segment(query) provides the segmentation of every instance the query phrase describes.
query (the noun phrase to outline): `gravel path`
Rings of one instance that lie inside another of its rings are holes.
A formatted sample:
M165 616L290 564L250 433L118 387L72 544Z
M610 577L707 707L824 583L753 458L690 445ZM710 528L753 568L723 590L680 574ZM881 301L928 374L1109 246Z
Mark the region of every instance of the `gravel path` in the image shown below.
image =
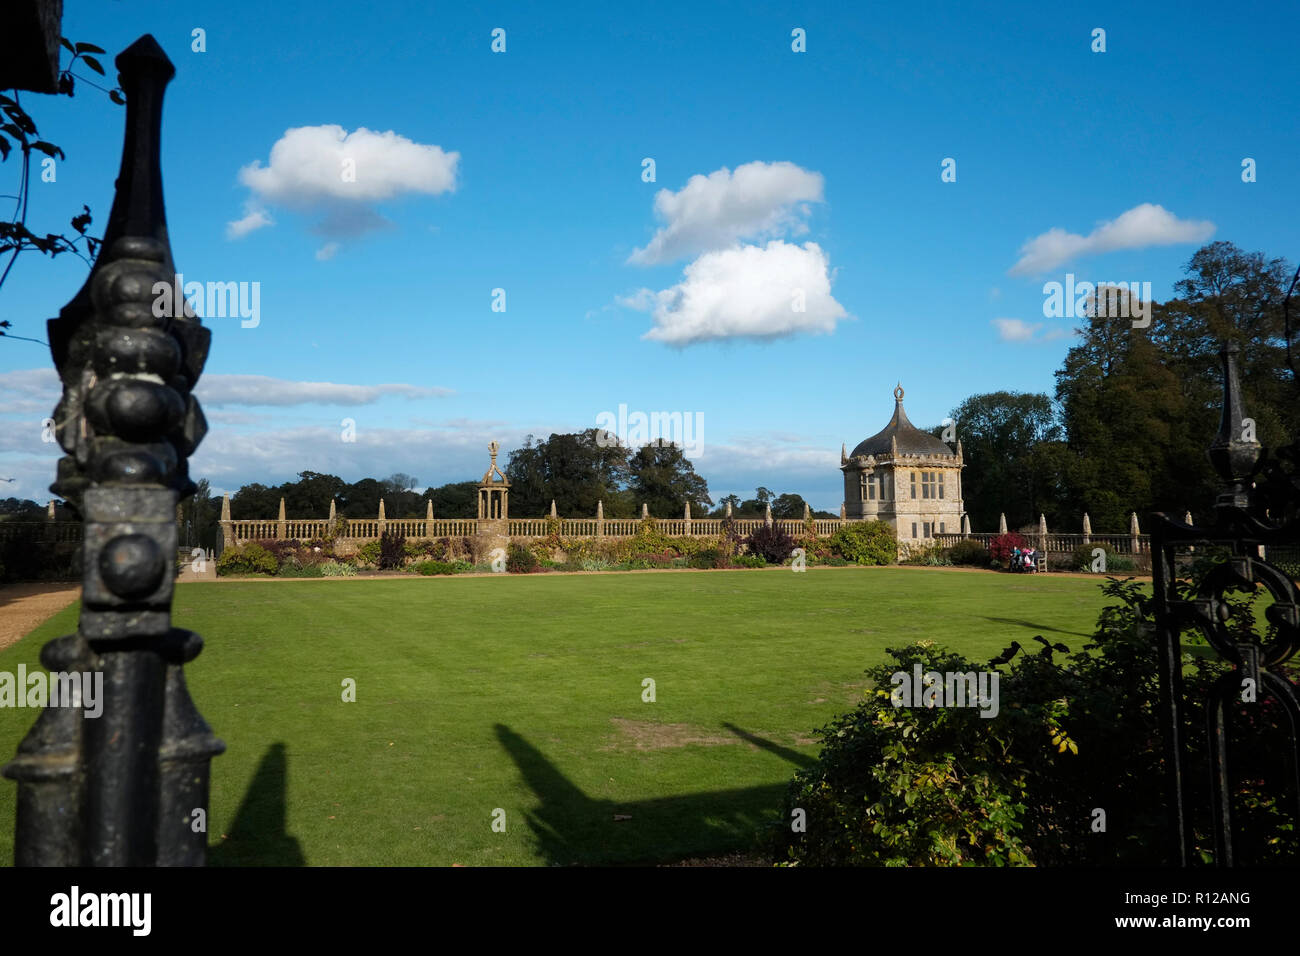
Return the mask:
M15 643L26 634L53 615L78 599L80 592L80 585L68 583L51 582L8 585L0 588L0 650Z

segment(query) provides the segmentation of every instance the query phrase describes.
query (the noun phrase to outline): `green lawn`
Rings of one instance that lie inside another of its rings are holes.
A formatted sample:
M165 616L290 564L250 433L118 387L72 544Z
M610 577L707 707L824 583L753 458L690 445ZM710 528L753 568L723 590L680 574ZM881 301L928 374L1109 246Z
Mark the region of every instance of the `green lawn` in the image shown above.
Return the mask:
M663 860L751 847L760 828L775 820L786 780L817 753L810 732L861 699L864 667L881 659L885 647L931 638L985 660L1015 638L1028 645L1037 633L1077 648L1090 634L1104 600L1094 580L914 568L837 569L514 576L187 584L177 587L175 622L203 634L207 649L186 671L192 695L229 752L214 760L210 826L212 864L524 865ZM0 671L33 664L44 641L75 629L75 605L0 655ZM35 717L30 710L0 709L0 763L9 758ZM0 864L11 864L15 784L0 779ZM357 702L341 701L343 679L356 680ZM655 680L656 702L642 702L644 677ZM505 810L506 833L491 830L495 809Z

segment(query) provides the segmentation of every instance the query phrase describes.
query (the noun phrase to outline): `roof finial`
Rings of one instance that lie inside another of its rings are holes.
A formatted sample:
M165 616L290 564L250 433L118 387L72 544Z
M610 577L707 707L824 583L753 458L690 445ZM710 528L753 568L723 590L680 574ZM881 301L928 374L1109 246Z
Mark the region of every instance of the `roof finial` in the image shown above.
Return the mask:
M896 402L901 403L903 399L904 390L899 382L893 392Z

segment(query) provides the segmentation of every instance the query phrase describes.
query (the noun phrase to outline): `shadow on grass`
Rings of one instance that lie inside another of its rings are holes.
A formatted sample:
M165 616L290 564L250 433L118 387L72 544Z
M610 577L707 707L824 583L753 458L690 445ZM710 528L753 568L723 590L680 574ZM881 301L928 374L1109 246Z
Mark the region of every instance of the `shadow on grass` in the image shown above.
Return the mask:
M497 724L494 732L538 800L537 808L525 816L542 856L550 865L652 864L726 852L761 848L761 832L781 823L777 815L786 787L785 783L621 803L590 796L573 783L533 745L505 725ZM801 767L813 761L808 757L727 724L728 731Z
M276 743L269 748L261 762L225 839L209 847L209 864L213 866L304 866L306 862L297 839L286 832L287 759L284 743Z
M730 732L744 740L783 759L802 770L808 768L818 763L816 758L778 744L748 732L728 722L723 722L722 726Z
M996 623L1027 628L1040 632L1049 632L1070 635L1091 639L1096 635L1080 632L1064 630L1045 625L1035 623L1020 619L985 616L983 619Z

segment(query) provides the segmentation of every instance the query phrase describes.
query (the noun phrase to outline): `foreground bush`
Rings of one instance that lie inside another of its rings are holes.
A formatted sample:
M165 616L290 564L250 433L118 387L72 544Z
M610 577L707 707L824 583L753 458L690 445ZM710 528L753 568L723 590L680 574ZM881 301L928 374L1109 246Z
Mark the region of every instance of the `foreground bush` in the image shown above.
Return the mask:
M832 552L851 562L864 565L886 565L894 563L898 556L898 544L894 530L889 524L879 521L853 521L837 529L830 539Z
M817 732L825 743L817 764L797 774L788 792L783 821L797 808L806 812L806 833L791 833L786 821L776 837L779 853L794 863L817 865L1170 864L1151 599L1135 583L1110 579L1102 590L1118 602L1102 610L1094 642L1071 654L1034 643L1007 668L972 662L928 642L889 651L892 661L867 671L876 689L860 706ZM1232 721L1244 732L1234 740L1234 814L1241 834L1235 842L1239 863L1294 863L1300 855L1296 823L1286 807L1284 769L1277 755L1287 719L1277 701L1262 697L1259 703L1233 708ZM909 680L918 663L923 672L998 672L997 716L981 717L979 708L892 706L893 674L901 671ZM1196 780L1209 780L1204 699L1229 666L1185 654L1186 771ZM1202 862L1212 861L1208 791L1192 820ZM1254 598L1232 604L1233 625L1243 627L1253 613ZM1106 810L1106 830L1094 832L1095 808Z

